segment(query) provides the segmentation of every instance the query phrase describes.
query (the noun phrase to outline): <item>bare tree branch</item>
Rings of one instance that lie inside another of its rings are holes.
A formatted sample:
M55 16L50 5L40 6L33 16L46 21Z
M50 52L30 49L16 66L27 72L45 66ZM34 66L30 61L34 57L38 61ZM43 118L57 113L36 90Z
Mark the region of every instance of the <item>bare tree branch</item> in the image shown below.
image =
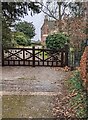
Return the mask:
M41 7L42 12L43 11L44 13L47 14L49 17L53 17L55 20L59 20L54 16L54 14L52 13L52 11L50 11L50 9L46 6L39 2L36 2L37 4L40 4L41 6L44 7L48 12L44 11ZM50 12L48 13L48 12Z
M66 8L68 7L68 3L67 2L63 5L63 7L64 5L63 10L61 17L64 16Z

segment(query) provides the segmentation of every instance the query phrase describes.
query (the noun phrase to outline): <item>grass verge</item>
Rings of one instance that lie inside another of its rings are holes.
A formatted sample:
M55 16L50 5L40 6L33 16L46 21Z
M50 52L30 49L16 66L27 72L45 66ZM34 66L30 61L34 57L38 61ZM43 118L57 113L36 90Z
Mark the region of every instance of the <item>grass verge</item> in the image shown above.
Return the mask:
M88 112L87 114L88 106L88 98L87 93L82 84L82 80L80 76L80 72L76 70L77 71L73 71L73 74L70 79L66 81L66 84L68 89L68 93L70 93L70 100L69 105L72 110L75 114L76 117L79 118L88 118Z

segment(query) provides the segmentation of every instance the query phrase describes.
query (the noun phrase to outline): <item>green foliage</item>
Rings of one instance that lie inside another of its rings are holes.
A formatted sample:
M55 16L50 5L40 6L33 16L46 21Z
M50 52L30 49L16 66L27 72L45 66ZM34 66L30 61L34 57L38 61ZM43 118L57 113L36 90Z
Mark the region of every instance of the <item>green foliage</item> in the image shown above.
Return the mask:
M19 45L24 45L22 46L30 45L30 43L31 41L26 37L24 33L20 32L16 32L14 35L14 39L17 43Z
M69 104L71 108L72 106L74 113L75 111L75 116L78 118L87 118L87 103L88 105L87 100L86 92L84 92L84 88L82 84L82 79L81 81L80 73L78 71L74 71L76 72L73 72L73 76L68 80L66 84L68 85L68 92L69 90L70 94L74 92L73 91L77 94L73 96L70 98L70 103Z
M5 48L9 47L13 47L15 43L12 38L12 33L10 28L9 27L8 22L7 24L5 20L3 20L2 25L2 46Z
M58 34L48 35L46 39L46 44L47 48L54 49L60 49L64 47L65 43L68 43L69 41L68 37L62 33L60 33Z
M31 39L32 38L35 36L35 29L33 24L31 23L29 23L25 21L24 22L20 22L16 24L15 29L15 30L19 32L23 32L25 35Z
M82 82L80 75L81 74L77 71L75 71L73 76L74 77L70 78L69 82L71 86L71 90L72 89L80 90L83 89Z
M2 5L2 44L4 48L10 47L14 46L15 41L13 41L12 34L12 32L10 28L13 27L14 27L14 22L18 20L26 15L28 15L28 10L31 11L32 15L34 13L39 13L40 11L39 7L37 4L36 6L34 2L3 2L1 3Z
M39 6L37 5L33 2L29 2L31 1L27 2L2 2L2 14L5 18L9 20L14 21L19 19L19 17L24 17L24 15L28 15L28 10L34 13L39 13L40 11Z
M20 45L27 46L31 44L31 38L35 36L35 29L33 24L31 23L29 23L25 21L24 22L20 22L16 24L15 29L16 31L15 36L15 40L19 46Z

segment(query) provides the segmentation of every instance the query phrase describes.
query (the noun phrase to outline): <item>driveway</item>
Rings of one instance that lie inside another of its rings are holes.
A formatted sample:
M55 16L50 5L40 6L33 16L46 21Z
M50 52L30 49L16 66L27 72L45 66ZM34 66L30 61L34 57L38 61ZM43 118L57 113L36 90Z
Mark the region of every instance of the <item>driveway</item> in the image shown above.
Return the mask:
M63 83L69 74L69 72L65 72L60 68L41 67L17 67L11 67L7 66L9 67L3 67L2 70L2 88L3 92L2 101L2 113L3 117L14 118L52 118L53 116L52 110L53 108L53 104L55 96L60 95L62 94L63 90Z
M57 93L61 91L63 89L62 87L63 81L69 73L67 72L62 71L61 69L57 71L53 68L47 67L3 67L2 70L2 90L8 92L53 92Z

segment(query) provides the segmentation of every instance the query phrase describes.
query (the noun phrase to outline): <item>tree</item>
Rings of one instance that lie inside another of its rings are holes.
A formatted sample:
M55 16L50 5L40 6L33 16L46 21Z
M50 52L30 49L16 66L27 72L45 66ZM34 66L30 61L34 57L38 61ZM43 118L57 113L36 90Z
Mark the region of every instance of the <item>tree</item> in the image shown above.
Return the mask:
M85 33L82 31L86 30L87 33L87 29L85 29L85 27L84 22L86 22L82 20L82 16L83 18L86 10L87 12L86 6L85 8L85 4L87 4L87 2L75 2L77 1L71 2L66 2L62 0L61 2L57 0L47 0L46 5L42 3L39 4L42 6L41 8L44 13L51 18L56 21L57 25L56 23L56 29L57 33L60 32L65 32L70 36L70 40L74 42L72 43L75 44L73 43L78 44L78 46L75 47L79 48L77 47L81 45L79 45L81 43L82 39L86 39L83 37L85 37ZM66 28L67 27L66 31L65 29L63 29L66 24L67 24ZM81 23L81 24L78 23L82 22ZM80 21L81 20L83 21Z
M83 42L86 38L86 33L84 31L86 28L86 21L82 18L77 18L73 20L71 25L70 26L71 29L70 32L71 35L70 35L73 41L73 43L74 47L75 47L80 50L81 50L81 46L82 40Z
M4 48L11 46L12 48L12 40L11 37L12 39L11 29L10 29L8 24L6 24L5 20L3 20L2 25L2 44Z
M33 38L35 35L35 28L33 24L31 23L29 23L25 21L24 22L20 22L16 24L15 29L15 30L19 32L23 32L29 39Z
M65 16L63 15L71 16L69 17L74 16L78 16L83 14L85 9L83 6L83 2L77 2L76 0L73 2L69 1L71 2L64 0L59 1L57 0L52 0L54 1L50 0L47 0L45 5L43 2L36 2L42 7L40 7L42 11L50 17L56 20L60 20Z
M33 13L39 13L40 11L39 6L37 5L33 2L2 2L2 43L3 47L8 47L12 45L12 40L11 42L12 37L11 26L12 28L15 24L14 25L15 21L20 20L21 17L24 17L24 15L28 15L28 11L31 11L31 15L33 15Z
M87 10L88 12L87 7L88 9L87 5L88 7L88 2L81 2L83 3L77 2L78 5L79 3L78 9L75 8L77 7L72 4L74 3L70 3L71 8L75 11L75 14L71 15L74 17L71 18L70 16L69 19L67 21L67 28L65 29L68 29L68 33L70 37L71 41L70 41L73 45L75 49L83 51L82 50L83 47L82 46L84 43L85 38L86 40L87 34L87 20L88 14Z
M24 33L22 32L15 32L14 35L14 42L15 40L18 45L23 45L24 46L28 45L28 40Z
M3 18L7 20L7 21L10 20L8 21L13 22L20 19L18 18L20 17L24 17L24 15L28 15L28 11L31 11L31 14L35 13L39 13L40 11L39 6L34 3L36 2L2 2L2 12Z
M68 2L63 0L61 1L55 0L51 1L53 0L47 0L45 5L43 2L36 2L42 7L40 7L43 12L50 18L52 18L52 19L57 21L58 32L59 31L60 32L64 31L62 29L62 23L63 25L62 21L65 16L70 17L75 17L83 15L84 10L85 10L82 6L82 2L74 2L76 1L72 2Z
M42 11L50 18L57 21L57 23L58 31L62 32L62 28L61 21L65 13L65 9L67 8L68 4L69 3L62 1L64 2L58 2L58 0L54 1L56 0L53 1L51 0L47 0L46 5L44 5L44 3L37 2L41 7L40 6L41 10ZM58 28L58 26L59 26L59 27Z
M64 48L64 45L69 42L69 39L68 38L65 34L61 33L57 34L53 33L55 34L49 35L47 36L46 40L46 44L47 48L54 49L59 49Z

